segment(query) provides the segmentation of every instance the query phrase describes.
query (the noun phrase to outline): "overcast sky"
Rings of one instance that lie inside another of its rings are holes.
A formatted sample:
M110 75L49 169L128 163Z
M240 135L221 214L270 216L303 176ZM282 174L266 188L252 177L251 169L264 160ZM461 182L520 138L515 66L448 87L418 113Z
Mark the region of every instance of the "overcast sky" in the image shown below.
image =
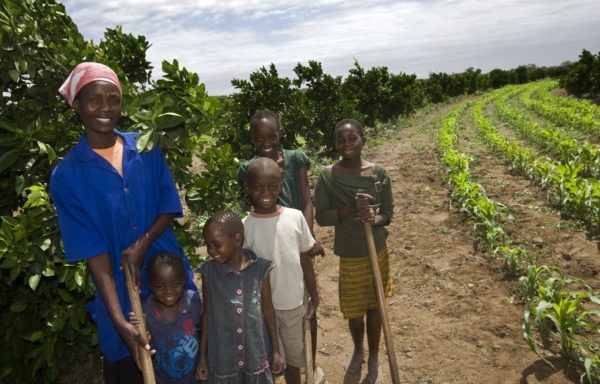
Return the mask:
M98 44L106 29L121 25L124 32L145 36L152 45L148 52L148 60L154 64L153 78L161 77L160 61L177 59L181 65L197 73L211 95L227 94L235 91L229 82L234 78L247 79L251 72L274 62L281 76L293 77L293 67L299 62L305 64L310 60L320 61L328 74L346 76L356 58L362 67L386 66L393 72L415 73L420 77L427 77L430 72L461 72L470 67L481 68L485 73L495 68L512 68L522 64L557 65L565 61L576 61L583 48L597 54L600 50L600 0L412 0L402 1L380 0L322 0L314 1L280 0L266 1L252 0L63 0L69 14L85 38Z

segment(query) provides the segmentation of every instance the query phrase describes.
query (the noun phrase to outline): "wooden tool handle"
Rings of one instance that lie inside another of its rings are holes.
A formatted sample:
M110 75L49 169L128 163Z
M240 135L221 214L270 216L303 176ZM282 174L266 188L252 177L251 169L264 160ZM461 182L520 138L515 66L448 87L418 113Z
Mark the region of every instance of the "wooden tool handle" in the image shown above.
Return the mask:
M387 314L387 310L385 296L382 279L380 274L377 254L372 229L371 224L367 223L363 223L368 246L369 256L371 268L375 282L376 294L380 311L384 336L392 380L392 384L399 384L400 380L392 334Z
M131 273L126 265L124 268L128 293L131 304L132 311L140 321L139 328L140 333L145 337L147 335L145 319L142 310L140 297L139 293L136 289ZM151 355L151 352L139 345L137 345L139 357L140 356L143 379L145 384L156 384Z
M314 384L313 356L312 350L311 327L311 320L306 318L303 320L304 336L305 358L305 368L306 384Z

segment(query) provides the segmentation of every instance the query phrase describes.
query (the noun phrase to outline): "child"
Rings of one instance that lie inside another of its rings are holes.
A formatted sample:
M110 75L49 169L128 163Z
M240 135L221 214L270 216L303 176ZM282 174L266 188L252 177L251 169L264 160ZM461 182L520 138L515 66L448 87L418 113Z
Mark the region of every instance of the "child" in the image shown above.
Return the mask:
M335 226L334 253L340 257L339 296L341 310L345 318L349 320L349 327L354 345L354 352L347 369L347 373L358 373L364 360L363 342L365 329L364 320L366 316L369 355L368 362L368 373L365 383L376 383L378 375L378 354L381 329L381 322L368 255L368 249L362 223L369 222L372 226L384 288L387 295L391 294L391 282L389 266L389 258L386 246L387 230L383 227L389 224L393 213L393 202L390 180L385 170L380 166L362 159L361 153L365 140L362 124L353 119L344 119L335 126L335 147L342 159L335 164L323 170L319 176L315 189L316 220L320 226ZM373 209L374 205L369 205L370 199L379 209Z
M300 150L279 149L279 141L281 134L281 124L276 114L268 110L259 110L251 117L250 124L251 140L259 157L270 158L275 161L282 171L282 189L278 201L281 206L298 209L303 213L311 233L314 237L313 227L314 219L313 203L311 199L308 175L308 168L310 168L310 159ZM317 325L317 313L311 319L311 340L313 355L313 361L316 365ZM244 188L247 173L248 161L239 166L237 177L238 183ZM320 380L316 380L317 384L323 381L325 377L321 377ZM323 376L322 370L318 367L318 374ZM323 251L319 254L324 255Z
M182 215L182 208L174 181L159 147L141 154L136 147L137 133L122 133L116 129L122 111L122 90L117 75L108 67L100 63L86 62L76 66L59 90L82 121L84 129L78 142L54 169L50 179L50 193L55 204L66 258L70 262L86 260L96 288L96 296L87 308L98 327L99 342L103 357L104 383L143 383L142 376L132 355L137 356L138 345L150 349L145 338L127 319L130 307L123 268L129 269L136 282L136 287L141 287L143 299L149 295L149 289L146 276L140 270L147 261L146 255L172 249L178 254L185 266L185 287L196 290L192 280L192 271L170 226L174 219Z
M310 166L310 159L300 150L279 149L279 141L281 133L281 127L280 122L276 114L268 110L259 110L251 117L250 124L251 140L259 157L267 157L275 161L282 171L282 191L277 202L282 206L298 209L303 212L306 221L312 233L314 219L313 206L310 196L310 189L307 170ZM237 179L240 185L244 188L249 162L245 162L238 169Z
M152 339L155 350L153 357L153 363L157 383L162 384L174 383L191 384L195 382L194 376L198 360L199 340L199 325L202 309L200 297L195 291L184 288L185 276L184 266L177 254L166 252L157 254L152 257L147 267L149 283L151 294L144 302L142 308L147 320L147 329ZM137 325L139 321L132 312L129 320Z
M275 161L269 158L260 157L251 161L248 166L245 184L246 193L250 196L254 209L244 220L245 246L249 247L260 256L273 261L276 267L272 273L272 293L282 351L287 367L285 374L287 384L300 384L300 367L305 366L303 348L303 319L305 315L309 320L313 317L319 302L311 256L322 252L322 248L314 239L303 215L299 210L280 206L277 202L282 187L281 178L281 170ZM305 284L309 295L309 302L304 302Z
M211 383L274 383L272 373L280 374L284 367L277 340L275 315L271 299L270 272L272 268L271 262L257 257L251 250L242 248L244 237L244 227L239 217L231 211L215 213L206 223L203 230L203 236L208 252L212 259L202 264L201 268L204 303L201 332L201 352L200 359L196 372L196 378ZM268 362L272 352L272 365Z

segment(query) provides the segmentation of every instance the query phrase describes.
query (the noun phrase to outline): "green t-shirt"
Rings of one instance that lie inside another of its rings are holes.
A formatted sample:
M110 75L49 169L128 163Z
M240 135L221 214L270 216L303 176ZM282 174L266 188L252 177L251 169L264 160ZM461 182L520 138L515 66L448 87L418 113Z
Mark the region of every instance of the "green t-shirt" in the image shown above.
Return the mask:
M283 206L303 210L302 200L300 191L299 170L304 167L310 168L310 160L301 150L289 150L283 149L282 153L284 164L282 175L282 191L277 202ZM243 188L246 179L247 169L249 161L245 161L238 169L237 180L241 187Z
M374 175L370 176L363 176L339 174L333 174L330 167L323 169L318 178L315 188L315 194L316 222L321 226L335 226L334 253L339 256L351 258L362 257L368 257L368 248L362 222L353 213L340 222L337 215L338 209L352 203L355 195L359 189L374 197L373 204L378 205L380 213L385 213L391 222L393 211L393 198L391 188L391 182L387 173L381 166L375 165ZM385 248L388 231L384 226L373 226L373 232L377 253Z

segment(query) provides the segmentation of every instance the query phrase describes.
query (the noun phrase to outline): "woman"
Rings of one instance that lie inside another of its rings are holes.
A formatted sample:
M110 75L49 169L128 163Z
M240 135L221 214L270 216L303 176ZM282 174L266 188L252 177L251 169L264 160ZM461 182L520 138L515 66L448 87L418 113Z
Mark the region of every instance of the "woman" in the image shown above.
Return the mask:
M123 133L116 130L122 107L122 91L117 75L108 67L100 63L85 62L76 66L59 90L81 119L84 131L78 143L53 170L50 182L50 192L56 206L66 257L69 262L86 260L97 291L96 297L87 307L98 327L100 348L104 356L104 383L142 383L142 377L137 367L137 344L150 349L145 339L125 317L132 310L128 297L123 268L128 268L135 278L136 286L141 287L143 298L150 294L143 266L150 255L163 251L176 252L183 260L186 272L186 287L195 290L189 264L176 240L170 225L174 218L182 215L182 209L175 184L159 148L143 153L137 152L135 140L138 133Z

